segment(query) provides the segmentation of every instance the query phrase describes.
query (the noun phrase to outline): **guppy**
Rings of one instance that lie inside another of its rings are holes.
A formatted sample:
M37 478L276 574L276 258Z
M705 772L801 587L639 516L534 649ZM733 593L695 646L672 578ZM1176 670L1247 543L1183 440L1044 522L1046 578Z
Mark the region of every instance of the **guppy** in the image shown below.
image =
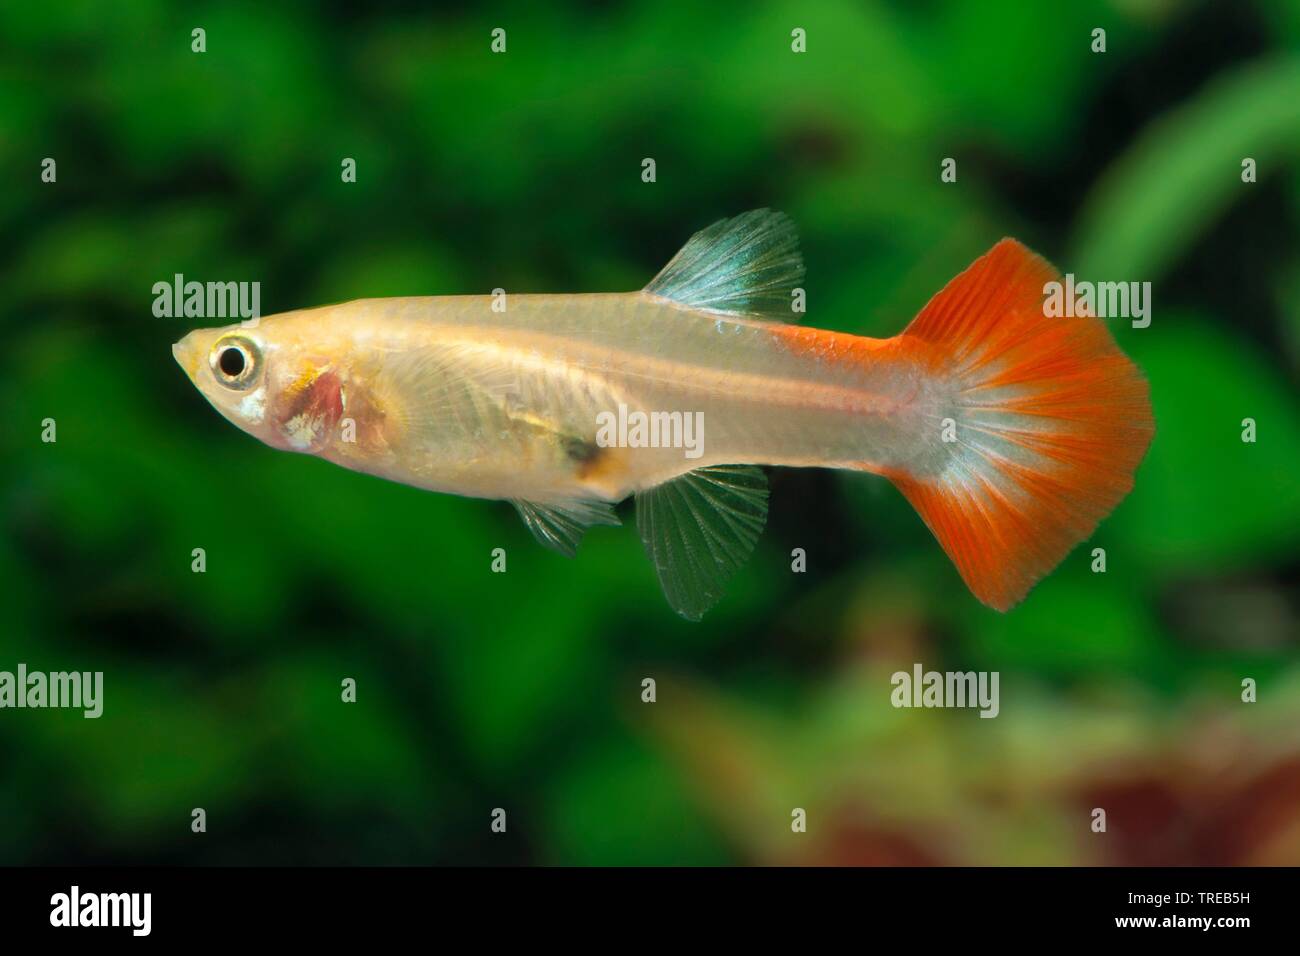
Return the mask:
M768 513L764 465L862 470L888 477L914 506L978 599L999 611L1011 608L1110 512L1128 492L1154 431L1147 382L1096 317L1044 315L1045 286L1060 275L1014 239L1003 239L938 293L900 335L881 340L794 325L804 269L792 220L769 210L755 210L698 232L643 290L616 294L451 296L369 299L269 316L255 323L192 331L172 347L176 359L203 395L233 424L274 448L316 455L350 469L438 492L511 501L539 542L571 556L589 526L619 524L613 505L634 495L636 524L669 603L682 615L696 621L721 598L724 584L751 555ZM699 423L693 440L683 448L681 423Z

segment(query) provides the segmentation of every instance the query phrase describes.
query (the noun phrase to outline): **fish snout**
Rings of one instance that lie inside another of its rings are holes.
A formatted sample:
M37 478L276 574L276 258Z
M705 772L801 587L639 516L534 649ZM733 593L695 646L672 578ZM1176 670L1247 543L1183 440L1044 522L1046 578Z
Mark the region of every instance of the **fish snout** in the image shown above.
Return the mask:
M172 346L173 357L189 377L193 380L197 374L202 353L201 344L198 340L198 331L187 334Z

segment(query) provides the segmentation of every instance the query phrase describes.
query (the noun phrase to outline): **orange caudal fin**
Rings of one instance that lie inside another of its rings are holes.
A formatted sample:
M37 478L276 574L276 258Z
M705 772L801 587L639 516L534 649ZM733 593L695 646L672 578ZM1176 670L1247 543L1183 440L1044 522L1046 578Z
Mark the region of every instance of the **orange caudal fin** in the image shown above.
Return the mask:
M937 293L904 332L898 344L919 354L953 389L946 451L930 474L891 475L943 547L977 599L1002 612L1015 605L1126 496L1155 431L1147 384L1139 369L1121 352L1101 319L1044 316L1044 284L1060 278L1052 266L1014 240L1005 238Z

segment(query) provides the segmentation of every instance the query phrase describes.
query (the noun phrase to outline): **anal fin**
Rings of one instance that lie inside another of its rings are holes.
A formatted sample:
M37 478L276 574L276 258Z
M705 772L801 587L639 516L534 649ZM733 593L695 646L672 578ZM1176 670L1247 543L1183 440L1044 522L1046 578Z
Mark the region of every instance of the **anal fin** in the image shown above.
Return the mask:
M669 604L688 620L698 620L722 597L726 581L747 561L766 522L768 499L766 476L759 467L730 465L701 468L636 495L637 527Z

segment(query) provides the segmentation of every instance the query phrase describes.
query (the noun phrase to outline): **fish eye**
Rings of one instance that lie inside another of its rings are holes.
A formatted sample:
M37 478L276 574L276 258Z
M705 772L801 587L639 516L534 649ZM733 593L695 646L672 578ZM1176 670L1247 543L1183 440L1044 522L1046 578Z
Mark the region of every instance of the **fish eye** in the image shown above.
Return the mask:
M255 343L243 336L229 336L220 340L213 346L209 360L215 378L224 386L241 390L249 387L258 379L261 363L261 353Z
M238 377L242 372L245 366L245 360L243 351L237 347L231 346L224 349L221 353L218 364L223 374L229 377Z

